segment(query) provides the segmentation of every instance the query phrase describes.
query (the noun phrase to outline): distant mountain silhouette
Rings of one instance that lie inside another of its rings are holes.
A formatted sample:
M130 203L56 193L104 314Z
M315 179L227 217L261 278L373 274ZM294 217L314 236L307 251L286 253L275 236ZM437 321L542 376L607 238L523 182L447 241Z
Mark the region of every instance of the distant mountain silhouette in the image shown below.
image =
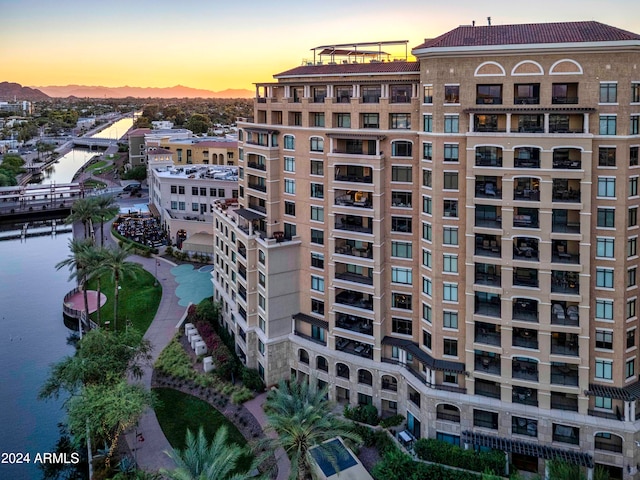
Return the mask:
M4 82L0 82L0 101L4 101L13 102L14 100L21 101L27 100L28 101L33 101L46 100L50 98L48 95L39 90L23 86L17 83Z
M124 98L128 97L141 98L249 98L254 96L254 92L243 89L228 89L223 91L217 92L178 85L173 87L164 87L160 88L152 87L131 87L127 86L119 87L90 86L76 85L68 85L66 86L51 86L35 87L52 97L63 98L69 97L86 98Z

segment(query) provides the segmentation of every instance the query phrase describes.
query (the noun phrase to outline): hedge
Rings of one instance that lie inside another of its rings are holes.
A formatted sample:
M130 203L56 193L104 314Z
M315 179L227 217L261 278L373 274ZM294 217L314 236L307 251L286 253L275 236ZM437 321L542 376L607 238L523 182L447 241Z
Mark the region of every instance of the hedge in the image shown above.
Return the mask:
M436 439L421 438L415 442L414 450L419 459L431 462L479 472L485 472L490 471L495 474L499 475L504 471L505 461L504 453L496 450L477 452L473 450L466 450L458 446Z

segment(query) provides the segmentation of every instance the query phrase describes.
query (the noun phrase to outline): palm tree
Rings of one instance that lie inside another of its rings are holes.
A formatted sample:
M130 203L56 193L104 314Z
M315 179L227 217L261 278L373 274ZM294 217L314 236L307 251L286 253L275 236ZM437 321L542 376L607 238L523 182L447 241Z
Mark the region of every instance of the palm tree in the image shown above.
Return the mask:
M120 281L128 277L135 278L143 270L141 265L133 262L126 261L130 254L131 247L119 247L107 248L103 248L103 256L100 269L95 273L98 275L105 273L110 275L114 285L114 331L117 326L117 318Z
M330 444L322 443L338 436L357 443L361 442L360 438L353 430L349 424L332 415L331 411L333 407L332 403L328 400L326 389L312 389L307 382L298 383L281 381L277 389L270 392L265 403L265 412L268 422L269 428L277 433L278 437L274 439L268 439L263 442L272 443L272 447L282 447L287 454L291 461L291 469L290 480L300 480L312 478L313 473L312 466L314 461L311 455L311 448L315 446L323 450L323 453L333 464L336 456Z
M92 220L96 221L100 221L101 241L101 246L104 246L104 225L105 219L110 219L116 215L119 211L119 206L113 196L109 195L103 195L95 198L95 215Z
M89 197L85 198L81 198L75 201L71 209L70 215L65 218L65 223L70 224L77 222L82 222L84 229L84 238L88 238L89 234L88 225L96 215L96 203L94 198Z
M88 249L83 257L86 267L87 281L95 279L97 289L98 307L96 312L97 316L96 320L98 325L101 325L100 318L100 312L101 304L100 306L101 292L101 276L103 273L103 264L106 253L104 247L94 247L89 249Z
M172 470L161 469L160 473L172 480L239 480L246 479L255 467L255 460L251 465L243 466L243 471L237 472L239 461L246 450L238 445L228 442L228 432L226 426L221 426L216 432L213 440L209 443L206 438L202 426L199 430L197 437L188 429L186 436L186 447L183 451L174 449L170 452L164 451L176 463L176 468Z
M89 239L80 240L72 239L68 241L71 253L65 260L61 261L55 265L56 271L64 267L68 267L71 272L69 279L75 278L82 288L84 301L84 309L87 316L89 315L88 300L86 285L90 270L89 265L89 260L90 254L93 248L93 242ZM82 327L80 326L79 334L82 336Z

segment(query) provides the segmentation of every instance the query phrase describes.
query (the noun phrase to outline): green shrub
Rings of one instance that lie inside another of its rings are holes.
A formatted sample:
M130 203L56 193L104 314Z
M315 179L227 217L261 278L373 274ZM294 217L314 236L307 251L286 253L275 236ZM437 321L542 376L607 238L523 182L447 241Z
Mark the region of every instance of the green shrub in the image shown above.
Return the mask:
M436 463L479 472L489 471L499 475L504 469L504 453L499 451L493 450L485 452L477 452L473 450L467 450L440 440L421 438L414 445L414 450L419 459Z
M403 415L397 414L390 417L383 419L380 421L380 425L384 428L388 428L400 425L404 421L405 417Z
M256 369L251 369L244 367L242 369L242 380L243 384L247 389L258 392L263 392L265 389L265 385Z
M253 398L254 396L253 392L243 386L242 388L232 393L231 398L232 403L237 404L241 404Z
M399 450L396 444L392 439L384 430L376 430L361 424L353 423L351 429L361 437L365 446L370 447L375 447L381 455L391 450Z
M157 370L173 377L188 380L195 380L197 375L193 368L191 360L188 354L186 353L176 337L175 337L161 353L154 366Z
M346 405L343 413L346 418L359 422L364 423L371 425L377 425L380 421L377 408L372 405L359 405L356 407L351 407L348 405Z
M174 251L172 246L171 245L167 245L165 249L165 254L171 256L172 256Z

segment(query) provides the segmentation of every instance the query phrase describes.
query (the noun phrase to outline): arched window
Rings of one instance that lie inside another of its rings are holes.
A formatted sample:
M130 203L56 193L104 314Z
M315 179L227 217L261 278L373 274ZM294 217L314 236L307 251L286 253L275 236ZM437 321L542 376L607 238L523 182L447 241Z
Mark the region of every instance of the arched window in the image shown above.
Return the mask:
M599 432L595 434L595 450L602 450L610 452L619 453L623 453L623 441L621 437L617 435L607 432Z
M383 375L382 378L382 389L384 390L397 391L398 386L397 384L397 380L395 377L388 375Z
M450 421L451 422L460 423L460 409L454 405L448 404L438 404L436 411L438 420Z
M306 364L309 364L309 355L307 351L303 349L300 349L299 352L299 361Z
M323 371L328 372L328 363L325 357L321 356L318 356L316 360L316 368Z
M293 150L295 149L295 137L291 135L284 135L284 143L283 147L284 149Z
M364 369L360 369L359 371L358 369L358 383L364 384L367 385L372 385L373 381L371 372L368 372L370 371Z
M350 370L348 366L342 363L337 363L336 366L336 376L339 377L349 379L350 375Z

